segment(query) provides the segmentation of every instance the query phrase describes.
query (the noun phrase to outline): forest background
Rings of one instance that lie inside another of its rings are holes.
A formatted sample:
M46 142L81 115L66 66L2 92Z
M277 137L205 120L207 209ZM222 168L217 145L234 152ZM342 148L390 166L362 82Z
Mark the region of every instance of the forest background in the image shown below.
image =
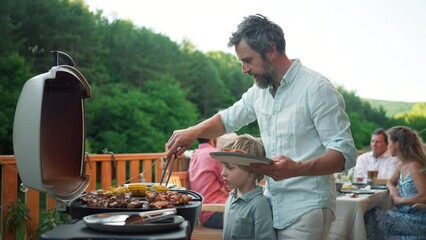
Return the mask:
M107 151L118 153L148 153L164 151L165 144L174 130L188 127L231 105L235 101L253 84L253 79L241 73L241 66L235 55L219 51L201 52L188 40L178 43L171 41L169 37L143 27L137 27L131 21L118 19L110 21L99 11L95 13L91 12L82 0L1 0L0 8L0 154L13 154L12 136L14 112L19 95L25 82L32 77L46 72L51 68L52 58L50 51L54 50L63 51L71 55L77 64L76 68L85 76L92 88L92 99L86 99L86 150L91 153L101 153ZM406 125L418 131L423 139L426 140L426 103L411 103L379 101L370 99L361 99L355 92L336 86L345 99L347 112L351 122L351 129L357 149L366 149L369 145L372 131L378 127L387 128L398 125ZM257 124L253 123L237 131L259 135Z

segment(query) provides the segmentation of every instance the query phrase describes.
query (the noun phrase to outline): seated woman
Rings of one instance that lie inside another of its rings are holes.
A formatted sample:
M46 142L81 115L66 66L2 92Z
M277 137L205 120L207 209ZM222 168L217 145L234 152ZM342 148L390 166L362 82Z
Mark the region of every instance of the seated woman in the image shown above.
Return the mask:
M389 138L389 144L388 148L393 156L397 156L400 161L396 170L387 183L394 209L385 211L380 209L374 209L366 213L365 218L368 239L426 239L426 210L413 208L412 205L416 203L426 203L426 174L425 170L426 164L426 155L422 148L421 140L415 132L406 127L394 127L387 131Z

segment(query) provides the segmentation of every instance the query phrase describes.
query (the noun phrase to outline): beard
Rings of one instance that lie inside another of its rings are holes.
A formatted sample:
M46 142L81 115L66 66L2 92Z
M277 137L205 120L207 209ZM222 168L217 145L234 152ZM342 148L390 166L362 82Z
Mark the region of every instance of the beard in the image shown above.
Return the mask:
M269 60L266 59L265 58L263 67L265 72L264 73L260 75L254 76L255 82L258 87L262 89L265 89L272 85L275 75L275 69L273 65Z

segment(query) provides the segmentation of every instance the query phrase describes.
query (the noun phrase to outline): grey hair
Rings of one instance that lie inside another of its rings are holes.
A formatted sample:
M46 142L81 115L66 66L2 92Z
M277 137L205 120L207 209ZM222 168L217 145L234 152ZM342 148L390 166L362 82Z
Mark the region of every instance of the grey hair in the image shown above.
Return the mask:
M278 51L282 53L285 52L286 42L285 43L284 33L281 27L268 19L268 18L260 14L251 15L244 17L243 21L238 25L236 32L232 33L231 37L229 38L228 47L236 46L240 41L244 39L247 43L253 50L257 52L263 57L264 57L266 53L270 51L272 46L275 45Z
M388 137L386 132L383 128L379 128L375 130L374 130L372 134L373 135L382 135L384 138L385 143L388 144Z

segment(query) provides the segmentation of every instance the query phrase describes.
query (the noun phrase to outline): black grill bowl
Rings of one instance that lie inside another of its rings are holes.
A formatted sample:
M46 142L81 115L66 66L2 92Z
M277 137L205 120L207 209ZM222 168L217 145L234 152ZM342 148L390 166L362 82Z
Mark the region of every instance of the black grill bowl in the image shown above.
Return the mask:
M203 196L197 192L189 190L171 190L184 194L186 194L192 197L191 201L188 204L184 205L175 206L177 214L189 221L191 228L191 232L194 227L197 220L201 211L201 207L203 202ZM142 211L146 211L157 210L155 209L146 209L142 208L138 209L120 208L96 208L88 207L81 202L80 198L76 198L70 202L68 209L69 213L73 219L81 219L86 216L95 214L113 212L123 212L130 211L128 212Z

